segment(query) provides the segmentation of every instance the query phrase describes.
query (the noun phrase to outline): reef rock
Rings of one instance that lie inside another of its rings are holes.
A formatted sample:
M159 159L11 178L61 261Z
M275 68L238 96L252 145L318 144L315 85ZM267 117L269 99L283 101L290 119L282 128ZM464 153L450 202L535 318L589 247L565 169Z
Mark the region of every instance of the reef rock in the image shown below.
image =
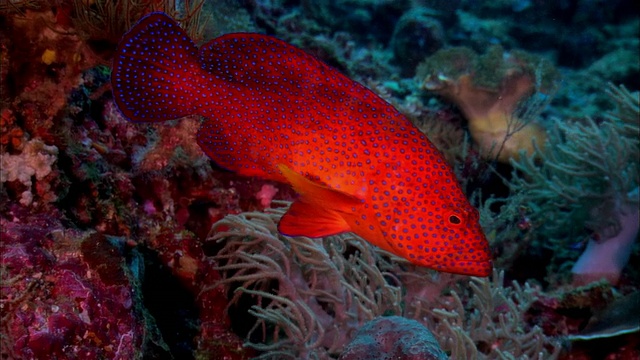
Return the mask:
M383 360L447 360L447 356L429 330L419 322L398 316L378 317L368 322L359 329L351 343L346 348L339 358L341 360L355 360L360 359Z

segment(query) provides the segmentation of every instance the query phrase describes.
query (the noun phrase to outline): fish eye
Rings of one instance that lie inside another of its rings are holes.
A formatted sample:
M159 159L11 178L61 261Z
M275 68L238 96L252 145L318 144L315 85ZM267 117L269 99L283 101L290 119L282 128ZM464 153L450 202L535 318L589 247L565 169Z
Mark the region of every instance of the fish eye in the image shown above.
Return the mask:
M449 222L452 224L457 225L461 224L462 221L461 220L458 216L454 215L450 215L449 218Z

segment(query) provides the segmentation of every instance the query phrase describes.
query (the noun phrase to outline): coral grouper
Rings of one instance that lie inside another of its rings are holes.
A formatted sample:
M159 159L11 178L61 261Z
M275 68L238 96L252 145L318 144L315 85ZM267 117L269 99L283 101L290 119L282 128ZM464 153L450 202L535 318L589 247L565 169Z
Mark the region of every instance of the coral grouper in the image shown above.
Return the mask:
M478 222L478 212L468 202L456 181L454 174L434 145L397 110L369 90L299 49L269 36L247 33L228 34L214 39L199 49L174 20L162 13L152 13L144 18L121 40L113 63L112 84L116 103L123 114L132 121L163 121L197 113L205 118L197 139L204 152L219 165L243 175L260 177L290 184L301 195L279 222L279 231L285 235L319 237L351 231L377 246L407 259L416 264L441 271L487 277L492 269L487 241Z

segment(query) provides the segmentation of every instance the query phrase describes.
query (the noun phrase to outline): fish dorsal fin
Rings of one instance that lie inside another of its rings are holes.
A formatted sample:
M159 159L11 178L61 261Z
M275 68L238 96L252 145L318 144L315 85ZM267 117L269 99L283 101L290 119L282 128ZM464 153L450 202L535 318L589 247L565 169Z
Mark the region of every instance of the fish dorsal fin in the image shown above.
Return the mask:
M199 102L198 94L202 87L196 46L183 29L172 19L163 13L151 13L145 17L130 31L126 33L119 44L113 60L112 81L115 102L125 117L132 121L161 121L175 119L196 113Z

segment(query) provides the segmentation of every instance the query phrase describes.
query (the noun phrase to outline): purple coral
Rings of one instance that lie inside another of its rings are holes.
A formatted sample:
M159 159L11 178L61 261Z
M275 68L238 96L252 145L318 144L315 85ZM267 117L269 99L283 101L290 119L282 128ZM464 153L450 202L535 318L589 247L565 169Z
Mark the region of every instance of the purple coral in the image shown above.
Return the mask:
M617 216L621 226L620 231L615 235L599 241L594 239L590 239L585 250L572 268L573 282L578 285L587 284L604 278L613 284L618 284L624 268L627 264L631 255L633 246L636 241L640 227L639 218L639 211L628 206Z

